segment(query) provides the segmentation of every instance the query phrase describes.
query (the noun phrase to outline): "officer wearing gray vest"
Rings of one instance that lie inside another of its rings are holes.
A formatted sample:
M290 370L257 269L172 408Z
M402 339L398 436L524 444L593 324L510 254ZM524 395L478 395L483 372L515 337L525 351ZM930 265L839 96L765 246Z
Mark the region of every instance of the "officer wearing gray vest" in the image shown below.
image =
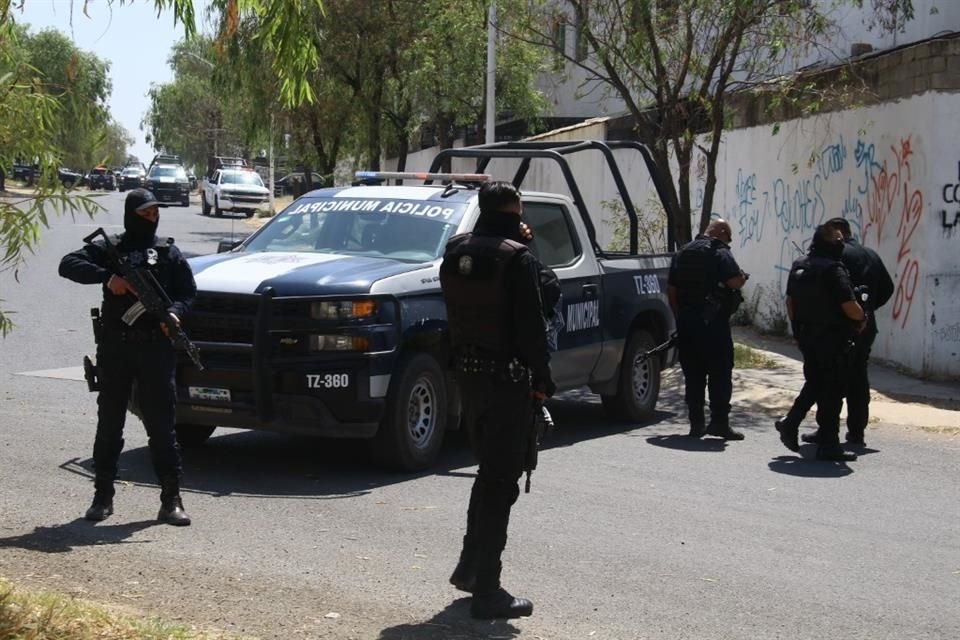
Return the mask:
M843 451L839 443L839 416L851 369L855 338L866 327L866 317L862 308L857 302L847 269L841 261L844 248L842 233L832 224L824 224L817 228L807 257L795 262L788 278L786 306L804 361L805 386L812 388L817 406L816 420L818 425L817 459L836 461L853 461L857 455ZM778 426L781 439L789 449L798 450L796 427L789 428Z
M515 598L500 586L501 556L506 543L510 511L519 494L518 482L523 469L535 407L555 391L550 370L546 329L540 294L538 261L520 241L518 233L522 211L519 191L508 182L486 183L479 192L480 215L474 231L450 239L440 269L441 286L447 309L451 345L471 447L479 465L468 508L467 527L459 562L449 581L458 589L472 593L471 616L482 619L511 618L532 615L533 604L527 599Z
M699 438L708 433L729 440L742 440L745 436L728 425L732 390L733 346L729 318L735 308L734 299L741 299L739 292L748 277L739 267L730 250L731 232L729 224L721 219L713 219L704 233L683 247L673 258L668 279L668 299L676 319L680 362L685 381L685 399L688 410L691 437ZM710 423L705 420L706 391L709 387Z

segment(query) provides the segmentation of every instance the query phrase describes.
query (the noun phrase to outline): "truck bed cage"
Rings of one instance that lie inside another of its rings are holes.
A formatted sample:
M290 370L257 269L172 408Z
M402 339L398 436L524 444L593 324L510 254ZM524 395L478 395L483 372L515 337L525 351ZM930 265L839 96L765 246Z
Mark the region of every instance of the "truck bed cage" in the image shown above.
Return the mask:
M636 141L628 140L605 141L593 140L569 140L565 141L515 141L440 150L428 170L432 173L438 172L445 160L455 158L477 158L476 173L484 173L489 161L494 158L521 159L521 163L512 180L512 184L519 189L529 169L532 159L551 159L557 163L566 181L575 205L584 224L590 241L598 256L604 257L605 253L597 243L595 228L584 203L582 195L565 156L584 151L599 151L605 158L624 205L630 228L629 249L631 255L638 254L638 218L618 165L612 151L622 149L633 149L641 155L650 174L660 200L666 210L668 201L662 180L663 176L646 146ZM433 183L428 180L425 184Z

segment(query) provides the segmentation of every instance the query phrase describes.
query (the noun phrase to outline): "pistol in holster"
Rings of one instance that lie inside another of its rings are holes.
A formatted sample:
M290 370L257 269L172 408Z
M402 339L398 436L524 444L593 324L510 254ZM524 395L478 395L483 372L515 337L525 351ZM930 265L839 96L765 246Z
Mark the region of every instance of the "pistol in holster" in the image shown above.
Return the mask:
M100 381L98 368L91 360L88 356L84 356L83 361L84 373L84 377L87 383L88 389L91 392L95 392L100 390Z

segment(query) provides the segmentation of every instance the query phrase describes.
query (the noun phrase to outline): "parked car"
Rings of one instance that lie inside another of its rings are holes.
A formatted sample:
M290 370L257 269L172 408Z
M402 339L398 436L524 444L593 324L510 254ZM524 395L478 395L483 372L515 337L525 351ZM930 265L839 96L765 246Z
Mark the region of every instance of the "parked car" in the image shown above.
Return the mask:
M90 190L100 190L100 189L112 191L116 189L116 179L111 169L104 167L97 167L90 172L87 176L87 185Z
M286 195L293 195L298 197L306 191L304 176L304 172L292 172L274 181L274 196L279 197ZM324 177L316 172L311 172L312 184L313 188L319 188L333 185L326 184Z
M122 192L128 189L132 189L144 186L146 183L146 172L140 167L132 166L124 169L119 180L118 189Z
M72 188L78 186L80 186L83 181L83 176L79 173L62 167L58 169L58 179L65 188Z
M183 167L178 165L158 165L151 166L146 178L147 188L151 190L160 203L178 203L182 206L189 207L189 181Z

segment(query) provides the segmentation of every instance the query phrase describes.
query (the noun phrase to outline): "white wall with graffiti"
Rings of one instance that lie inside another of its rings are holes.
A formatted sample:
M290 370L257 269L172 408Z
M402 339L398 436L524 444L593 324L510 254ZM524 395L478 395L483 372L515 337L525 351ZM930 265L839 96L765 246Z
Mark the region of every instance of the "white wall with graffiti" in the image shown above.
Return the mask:
M960 123L955 116L960 108L960 95L928 93L907 100L784 123L775 136L770 125L726 133L718 169L718 188L712 211L728 219L734 230L733 249L743 268L752 274L746 290L747 298L759 303L755 322L768 325L783 314L782 300L790 265L808 246L814 227L833 216L847 217L859 241L880 253L897 287L891 301L877 313L880 332L874 350L875 355L927 377L960 377L960 152L954 143L960 134Z

